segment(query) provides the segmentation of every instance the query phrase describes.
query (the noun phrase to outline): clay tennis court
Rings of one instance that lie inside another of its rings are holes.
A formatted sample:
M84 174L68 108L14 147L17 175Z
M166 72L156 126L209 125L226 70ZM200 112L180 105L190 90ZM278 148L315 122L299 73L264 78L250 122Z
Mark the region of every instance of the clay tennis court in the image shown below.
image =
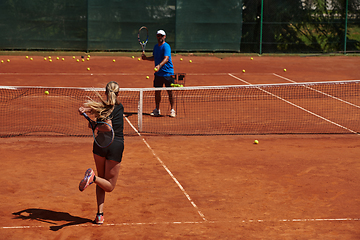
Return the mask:
M29 136L1 138L1 180L0 239L358 239L360 235L360 220L359 163L360 147L358 134L319 134L182 136L146 134L140 136L136 134L125 137L125 151L116 190L106 196L104 216L106 222L101 226L92 224L96 211L95 186L91 186L83 192L78 191L78 184L87 168L95 167L92 157L92 137L73 137ZM173 56L175 71L186 73L186 86L236 85L353 80L360 80L359 68L360 58L355 56L287 57L254 56L252 61L249 56L191 56L183 54ZM115 80L124 88L152 88L152 62L138 61L137 56L106 56L92 54L89 61L82 62L80 53L73 59L72 54L60 55L58 61L56 53L32 54L33 60L25 58L25 54L18 56L0 56L4 63L0 64L1 85L10 86L87 87L104 87L107 82ZM47 61L50 54L53 62ZM254 144L255 139L259 140L259 144Z

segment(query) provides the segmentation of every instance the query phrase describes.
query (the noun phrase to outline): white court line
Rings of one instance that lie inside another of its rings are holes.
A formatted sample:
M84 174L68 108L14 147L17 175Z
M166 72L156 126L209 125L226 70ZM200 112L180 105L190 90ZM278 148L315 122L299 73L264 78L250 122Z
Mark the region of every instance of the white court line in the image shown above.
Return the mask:
M360 134L355 131L345 127L328 119L310 111L291 102L276 95L263 89L259 87L258 88L258 89L272 96L289 104L306 112L321 119L330 123L346 130L350 132L355 134L360 135ZM230 76L249 85L254 85L244 80L233 75L229 73Z
M309 89L324 95L334 99L342 102L355 107L360 108L360 106L357 105L352 103L336 97L326 93L310 87L308 86L303 86ZM274 76L278 77L290 82L295 83L299 83L290 79L277 74L273 73Z
M175 225L198 224L216 224L233 223L237 224L238 223L264 223L268 222L275 223L277 222L282 223L291 222L295 223L300 222L353 222L360 221L360 218L310 218L308 219L292 219L270 220L250 220L228 221L203 221L199 222L195 221L175 222L154 222L144 223L146 222L140 223L115 223L113 224L109 223L105 223L101 225L91 224L80 224L65 226L68 227L88 227L121 226L136 226L167 225ZM42 228L48 228L49 226L42 225L42 226L39 225L35 226L20 226L0 227L0 229L21 229Z
M138 131L128 119L124 114L124 117L129 124L138 135L139 136L140 136L145 144L160 163L163 167L168 173L186 197L190 202L192 206L196 209L201 218L205 221L207 221L204 215L199 209L198 207L191 198L190 196L183 187L180 183L172 173L167 167L164 163L157 155L155 152L147 142L145 139Z

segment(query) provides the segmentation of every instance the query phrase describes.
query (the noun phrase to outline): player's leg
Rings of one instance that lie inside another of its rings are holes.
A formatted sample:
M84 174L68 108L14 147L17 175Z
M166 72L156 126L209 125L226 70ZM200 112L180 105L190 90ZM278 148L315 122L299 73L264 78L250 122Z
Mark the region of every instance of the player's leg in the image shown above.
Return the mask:
M174 102L173 91L169 90L166 92L168 92L169 100L171 108L170 112L170 116L173 117L177 116L176 115L174 108ZM166 77L164 77L164 82L166 87L171 87L171 84L175 83L174 82L174 78L170 76Z
M161 91L155 91L155 103L156 107L151 114L151 116L160 116L160 108L159 108L161 100ZM160 88L162 87L164 83L163 82L163 78L156 75L155 74L154 79L153 86L156 88Z
M104 210L105 192L111 192L115 188L119 173L120 169L120 163L112 160L107 160L103 157L97 156L99 155L94 154L95 163L98 171L98 175L95 179L94 183L96 184L96 194L98 210L95 222L99 224L103 223L104 219L103 214Z

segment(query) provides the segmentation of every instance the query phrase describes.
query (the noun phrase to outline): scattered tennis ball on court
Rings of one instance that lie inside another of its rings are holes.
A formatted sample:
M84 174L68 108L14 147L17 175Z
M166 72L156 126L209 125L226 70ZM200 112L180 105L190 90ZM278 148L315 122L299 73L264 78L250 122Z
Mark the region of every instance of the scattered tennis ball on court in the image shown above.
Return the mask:
M114 62L117 60L113 59L113 63Z
M57 57L56 59L59 60L61 58Z
M90 68L87 68L88 71L90 71Z
M73 59L75 59L75 56L73 56Z
M33 59L34 58L30 58L31 62Z
M256 140L255 139L254 144L258 144L259 142L260 141Z
M253 57L249 58L252 60L253 60Z
M88 55L88 58L90 58L90 55Z
M52 62L52 59L49 59L49 62Z
M91 60L89 59L91 58L87 58L87 61Z
M149 76L146 76L146 79L149 79Z
M62 62L63 61L66 59L62 58Z
M189 63L192 63L192 60L189 60Z
M138 58L138 61L142 60L140 59L142 58Z
M24 57L27 59L28 59L28 56Z
M82 63L83 62L86 60L82 59Z
M81 60L77 59L76 61L79 62Z
M47 59L45 56L44 58L45 62Z
M288 70L284 69L284 73L285 72Z
M47 95L49 95L49 91L47 91L43 92Z
M245 70L242 70L243 73L245 73Z
M180 58L180 61L183 61L183 58Z
M10 59L7 59L7 62L10 62Z
M3 59L2 61L1 59L1 63L4 63Z
M50 59L51 59L51 56L47 57Z

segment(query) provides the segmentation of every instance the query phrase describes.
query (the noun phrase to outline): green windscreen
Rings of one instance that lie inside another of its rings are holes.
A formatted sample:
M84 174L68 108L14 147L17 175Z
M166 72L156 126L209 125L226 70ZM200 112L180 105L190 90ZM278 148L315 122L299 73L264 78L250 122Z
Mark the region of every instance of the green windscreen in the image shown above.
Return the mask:
M87 26L87 9L86 2L82 0L30 0L2 0L0 3L0 49L37 49L72 50L82 50L86 49Z
M0 49L8 49L21 50L26 49L100 51L140 51L141 47L137 40L138 29L142 26L148 27L150 35L147 50L151 50L156 42L156 30L163 29L167 34L167 41L171 46L173 51L240 51L242 0L230 0L223 2L215 0L198 0L192 1L170 0L125 0L83 1L77 0L2 0L0 4Z

